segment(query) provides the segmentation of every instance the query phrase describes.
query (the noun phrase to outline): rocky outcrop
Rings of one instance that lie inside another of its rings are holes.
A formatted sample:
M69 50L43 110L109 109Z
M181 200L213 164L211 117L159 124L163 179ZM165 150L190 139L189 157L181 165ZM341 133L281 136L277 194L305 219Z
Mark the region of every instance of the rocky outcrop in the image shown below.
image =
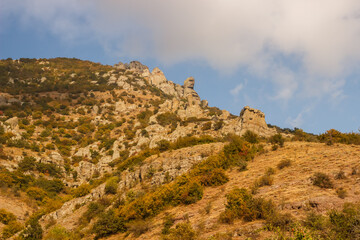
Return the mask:
M140 182L149 181L153 185L161 185L174 179L178 176L190 170L193 165L203 160L208 156L220 151L224 144L222 143L210 143L212 144L207 144L195 146L177 150L169 153L163 153L158 156L155 155L148 158L141 167L137 167L132 171L127 170L122 173L121 180L119 183L118 190L123 191L128 188L130 188Z
M251 108L247 106L245 107L244 107L240 113L240 119L239 123L241 127L240 135L242 135L248 130L249 130L259 135L266 136L270 136L276 134L276 130L267 126L265 119L265 114L259 110Z
M194 89L195 81L196 80L192 77L188 77L184 82L184 86L183 84L184 89L184 93L183 97L187 99L189 104L192 105L199 105L201 102L200 98Z
M148 67L142 64L138 61L131 61L128 65L128 63L123 64L125 63L119 62L119 63L114 65L115 68L123 70L129 69L133 71L136 71L141 72L147 69L148 69Z

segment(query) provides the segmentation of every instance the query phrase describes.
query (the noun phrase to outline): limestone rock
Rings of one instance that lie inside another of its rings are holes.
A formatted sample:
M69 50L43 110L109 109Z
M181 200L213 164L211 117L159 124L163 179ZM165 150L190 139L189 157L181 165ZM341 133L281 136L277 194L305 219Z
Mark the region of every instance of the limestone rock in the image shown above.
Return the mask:
M18 127L18 118L16 117L12 117L14 118L11 118L5 121L5 123L10 125L11 129L14 129Z
M148 67L142 64L138 61L131 61L129 65L130 70L131 69L135 69L134 70L142 72L142 71L147 70L148 70Z
M194 88L195 80L193 77L191 77L187 78L184 82L184 85L183 85L185 89L192 89Z
M264 136L270 136L276 134L276 130L267 126L265 119L265 114L259 110L251 108L249 106L245 106L240 113L239 125L241 126L240 135L242 135L248 130L249 130L259 135Z
M192 77L188 77L184 82L184 99L185 97L188 101L190 105L199 105L201 102L200 98L194 89L195 79Z
M154 68L150 76L150 83L156 86L160 85L161 83L165 83L167 80L165 76L162 71L158 68L156 68L158 67Z

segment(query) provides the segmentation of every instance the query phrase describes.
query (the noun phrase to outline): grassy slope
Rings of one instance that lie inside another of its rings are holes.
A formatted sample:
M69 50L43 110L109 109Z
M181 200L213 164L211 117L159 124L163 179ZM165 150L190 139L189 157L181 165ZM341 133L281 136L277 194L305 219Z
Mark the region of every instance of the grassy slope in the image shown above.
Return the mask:
M314 210L320 213L324 213L333 208L340 209L345 202L358 202L360 192L359 175L351 175L352 169L360 166L360 146L337 144L330 146L321 143L287 142L284 147L274 151L270 151L255 158L248 166L248 171L240 172L234 169L228 172L231 181L220 187L205 188L203 199L196 203L188 206L180 206L166 211L152 220L150 231L142 235L137 239L159 239L162 226L162 218L169 213L174 214L176 220L175 225L188 218L192 224L194 228L198 230L201 240L220 232L230 232L236 236L232 239L245 239L249 237L255 237L259 239L264 239L272 235L265 231L256 232L255 230L262 227L262 221L247 223L237 219L233 225L219 224L218 219L220 213L224 211L225 195L235 187L242 187L249 188L257 178L263 175L267 168L271 167L276 169L273 185L260 188L257 195L273 200L282 211L291 213L296 219L302 219L307 211ZM313 186L310 179L316 171L328 174L334 183L334 189L323 189ZM282 159L288 159L292 160L292 166L280 170L275 168ZM341 187L346 188L348 197L341 199L336 195L336 189ZM335 180L335 175L341 170L345 172L346 179ZM205 208L211 202L211 212L206 215ZM124 235L115 235L108 239L118 239ZM309 202L315 203L318 207L310 207ZM130 235L125 238L130 239L134 237Z

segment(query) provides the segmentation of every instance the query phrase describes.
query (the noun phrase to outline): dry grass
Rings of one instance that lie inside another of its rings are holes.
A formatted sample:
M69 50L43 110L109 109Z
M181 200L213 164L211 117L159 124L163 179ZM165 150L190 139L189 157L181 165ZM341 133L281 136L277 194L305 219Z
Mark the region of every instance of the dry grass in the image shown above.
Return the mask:
M360 175L351 175L353 168L359 166L360 154L360 146L336 144L332 146L318 143L294 142L287 142L284 148L280 148L276 151L271 151L256 157L253 161L249 162L247 171L240 172L235 169L227 173L231 181L222 186L207 188L204 192L203 199L196 203L188 206L180 206L167 210L166 214L161 214L152 220L153 228L148 232L138 237L137 239L159 239L163 223L162 218L169 213L174 215L176 224L189 219L195 229L200 232L200 239L205 239L217 233L225 233L229 232L236 235L233 239L245 239L249 237L257 237L263 239L270 236L270 232L261 231L257 233L256 230L264 226L261 221L245 223L238 219L233 225L222 224L218 222L219 214L225 210L226 195L233 187L241 187L250 188L254 181L263 175L269 167L276 168L277 164L285 159L291 160L291 166L276 171L272 176L274 180L273 185L259 188L257 195L274 201L284 213L289 213L298 219L303 218L308 211L312 210L323 213L332 208L341 208L344 202L358 202L360 191ZM329 175L334 184L334 189L323 189L312 185L311 178L315 172L322 172ZM347 194L345 199L339 198L336 189L345 189ZM335 179L336 174L341 170L347 178L341 179ZM208 214L204 214L204 210L211 202L211 210ZM119 239L120 235L115 235L108 239ZM266 147L270 149L271 145Z

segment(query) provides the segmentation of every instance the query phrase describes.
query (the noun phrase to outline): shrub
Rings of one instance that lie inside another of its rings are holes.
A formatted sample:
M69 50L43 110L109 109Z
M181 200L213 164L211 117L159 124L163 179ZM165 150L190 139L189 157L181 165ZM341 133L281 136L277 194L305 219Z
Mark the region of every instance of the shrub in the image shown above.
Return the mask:
M254 144L259 142L259 136L253 132L249 130L248 130L244 133L243 137L247 142L252 143Z
M28 196L36 200L41 201L46 197L47 197L47 193L42 189L37 187L31 187L27 189L26 192Z
M325 227L325 221L326 221L325 217L320 214L316 214L315 212L309 212L306 217L305 222L304 220L304 225L309 228L315 230L323 230Z
M54 227L50 229L48 233L44 238L46 240L73 240L75 236L73 236L73 234L67 231L64 227L60 226L54 226Z
M346 178L345 173L344 171L340 170L337 174L336 172L335 179L339 179L337 180L341 179L345 179Z
M225 211L221 213L219 217L219 221L222 223L229 224L233 224L234 221L236 217L232 211L227 209Z
M281 213L277 213L272 214L271 217L267 217L266 220L266 224L267 224L269 228L277 228L284 229L288 228L290 224L294 222L292 215L288 213L283 214Z
M210 130L212 125L212 123L210 122L206 122L208 123L204 123L201 129L203 131Z
M285 140L284 139L280 133L279 133L277 134L276 134L270 137L270 143L275 144L273 145L277 144L281 147L285 146L284 145Z
M163 152L169 150L171 147L171 143L167 140L159 140L161 141L157 142L158 148L160 152Z
M199 183L195 182L189 182L189 183L183 186L182 187L180 190L180 201L185 204L191 204L196 202L202 198L203 194L203 188Z
M110 210L99 217L101 218L94 224L92 228L92 232L96 234L95 239L98 239L119 232L124 232L128 229L126 227L123 219L115 215L114 211Z
M14 235L16 233L22 230L23 228L22 224L16 221L12 221L8 223L9 224L5 226L2 231L2 239L7 239Z
M72 195L77 198L80 197L84 196L90 193L91 188L89 184L81 184L78 188L74 189L73 188Z
M228 182L229 178L226 176L225 171L221 168L216 168L203 175L200 181L201 181L201 184L205 186L218 186L222 185L227 182Z
M331 230L332 234L335 238L333 239L359 239L360 233L360 204L353 204L347 203L346 205L345 203L342 211L332 210L329 214L329 218L331 226Z
M28 171L32 171L36 169L36 163L35 165L36 161L35 158L26 156L25 155L24 159L19 162L18 166L20 170L24 172Z
M197 235L195 230L194 230L189 222L186 222L177 224L174 229L170 229L170 231L169 235L163 237L165 238L162 239L167 240L193 240L197 239Z
M180 119L175 113L169 112L165 112L167 113L160 114L156 116L156 119L159 124L164 127L171 124L174 127L176 127L178 121L179 123Z
M173 225L175 221L174 216L172 214L168 214L164 217L163 222L163 228L161 233L165 235L170 233L170 229Z
M344 199L346 196L347 198L347 193L346 189L342 188L340 188L336 190L336 192L339 198Z
M43 233L43 231L37 219L31 219L29 224L26 228L22 233L21 235L24 240L35 240L42 239Z
M15 221L16 219L15 215L13 213L9 212L4 209L0 209L0 222L6 225L10 223L11 221Z
M230 210L235 217L244 219L246 221L251 221L257 219L266 219L274 215L275 208L271 201L267 201L261 198L254 198L245 188L240 189L236 188L226 195L227 201L226 208L229 212Z
M291 166L291 160L287 159L283 159L285 160L282 160L278 163L277 168L279 169L283 169L283 168Z
M313 185L322 188L333 188L333 184L331 180L328 175L327 175L323 173L318 172L316 173L315 173L311 180L312 180Z
M81 216L80 221L80 222L85 224L90 222L91 220L92 219L100 213L104 211L105 207L106 206L99 204L101 203L95 202L91 202L88 206L86 212Z
M216 131L221 129L224 123L222 120L221 121L217 121L214 125L214 130Z
M135 220L127 225L128 229L128 231L132 233L136 238L150 230L151 226L149 221L139 220Z
M119 182L119 178L115 176L116 177L112 177L106 182L105 189L105 193L108 194L116 194L117 190L118 182Z

